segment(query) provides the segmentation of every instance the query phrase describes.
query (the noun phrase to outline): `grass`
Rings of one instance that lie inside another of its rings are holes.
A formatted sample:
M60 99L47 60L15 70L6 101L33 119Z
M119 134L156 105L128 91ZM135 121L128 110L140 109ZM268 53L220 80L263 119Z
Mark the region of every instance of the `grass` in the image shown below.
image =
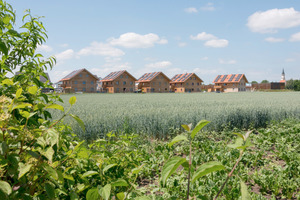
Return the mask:
M264 127L271 121L280 121L287 118L300 118L300 92L278 92L274 93L260 92L246 92L242 93L224 93L220 94L212 93L198 93L176 94L172 93L162 94L76 94L77 101L76 105L72 109L72 113L78 115L84 122L86 126L86 133L82 133L78 125L69 118L65 122L71 125L78 134L86 139L91 139L102 136L111 131L118 133L131 133L146 134L155 137L166 137L173 133L180 131L180 124L192 123L195 124L202 119L213 121L208 127L209 130L221 131L220 130L237 128L244 129ZM71 95L61 95L66 104ZM54 113L55 118L59 118L59 112Z

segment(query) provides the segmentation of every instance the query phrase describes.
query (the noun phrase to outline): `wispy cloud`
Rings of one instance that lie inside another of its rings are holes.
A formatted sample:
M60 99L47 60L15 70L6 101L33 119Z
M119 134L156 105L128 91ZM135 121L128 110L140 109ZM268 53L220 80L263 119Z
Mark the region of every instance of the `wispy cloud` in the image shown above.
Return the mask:
M208 40L217 39L217 37L211 34L209 34L205 32L202 32L200 33L195 36L191 35L190 38L190 39L195 40Z
M37 47L37 51L51 52L53 49L53 48L47 45L40 45Z
M272 43L276 43L285 41L285 39L284 38L280 38L268 37L269 38L265 38L265 41Z
M294 34L290 37L289 41L294 42L299 42L300 40L300 32Z
M85 55L96 55L112 57L119 57L125 55L125 53L120 49L114 47L109 44L98 42L95 41L91 43L90 46L86 47L82 49L78 52L78 55L82 56Z
M160 38L157 34L151 33L143 35L138 34L136 33L130 32L128 33L123 34L118 38L111 38L108 40L109 44L113 45L114 46L119 46L127 48L147 48L152 47L156 44L167 44L168 42L166 39L162 38Z
M167 68L173 64L169 61L162 61L160 62L153 63L147 64L145 66L146 68L153 69L163 69Z
M248 21L247 25L251 31L261 33L274 33L278 31L278 29L283 29L295 27L300 25L300 12L295 10L294 8L287 8L283 9L273 9L262 12L262 11L255 12L255 13L248 17Z
M207 3L206 5L200 8L200 10L207 11L214 11L215 9L214 5L212 4L214 3Z
M197 13L198 12L197 8L193 7L188 7L190 8L186 8L183 10L187 13Z
M198 40L207 41L203 44L208 47L218 48L222 48L228 46L229 42L228 40L224 39L219 39L215 36L211 34L205 32L201 32L195 36L191 35L190 38L192 40Z
M67 60L73 58L75 55L75 53L73 49L70 49L66 50L62 52L55 55L56 58L58 62L65 60Z
M238 62L235 60L228 60L226 61L222 59L219 59L219 63L222 64L228 64L233 65L231 64L235 64Z

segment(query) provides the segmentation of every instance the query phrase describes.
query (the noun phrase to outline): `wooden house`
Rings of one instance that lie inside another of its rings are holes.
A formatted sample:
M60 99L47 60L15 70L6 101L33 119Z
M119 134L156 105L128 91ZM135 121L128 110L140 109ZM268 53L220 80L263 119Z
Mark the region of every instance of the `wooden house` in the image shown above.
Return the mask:
M101 80L102 84L102 88L103 92L112 93L127 93L134 92L135 88L135 81L137 81L138 80L125 70L121 71L112 72L104 78Z
M146 93L151 93L155 92L158 93L162 93L169 92L169 84L170 80L164 73L160 72L154 72L150 73L146 73L142 76L136 81L136 89L139 91Z
M192 92L200 92L201 90L201 84L203 81L194 73L185 73L183 74L178 74L173 77L170 82L170 90L173 92L177 93Z
M63 83L59 86L62 87L65 92L83 92L92 93L96 92L98 77L89 72L87 69L80 69L72 72L59 81Z
M244 74L231 74L229 75L218 75L213 82L215 85L213 89L212 88L212 92L237 92L246 91L246 83L248 83L248 81Z

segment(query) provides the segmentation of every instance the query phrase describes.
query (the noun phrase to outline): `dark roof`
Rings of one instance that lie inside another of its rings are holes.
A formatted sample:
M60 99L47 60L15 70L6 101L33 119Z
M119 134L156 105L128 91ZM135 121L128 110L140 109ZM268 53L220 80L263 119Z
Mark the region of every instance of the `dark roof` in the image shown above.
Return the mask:
M129 73L125 70L123 70L121 71L112 72L100 81L103 81L101 82L106 81L112 81L119 77L121 74L126 73L130 76L135 80L137 79L134 77Z
M48 73L45 73L45 74L47 78L43 77L45 76L40 75L40 81L44 83L45 83L48 79L50 84L51 82L50 77ZM16 72L15 75L19 75L20 73L21 72Z
M248 81L245 76L244 74L231 74L229 75L218 75L213 82L214 83L235 83L240 82L243 77L247 80L245 81L248 82Z
M170 83L174 83L183 82L187 81L192 75L194 75L198 78L199 78L202 83L203 81L194 73L186 73L182 74L177 74L172 78Z
M150 73L146 73L142 76L139 78L137 82L149 82L153 80L154 78L160 74L161 74L165 77L170 81L170 80L166 75L161 72L152 72Z
M83 69L76 70L72 72L60 80L60 81L69 80L76 76L78 74L82 72L82 71L86 71L96 79L98 80L98 77L95 75L94 75L87 70L88 69L83 68Z

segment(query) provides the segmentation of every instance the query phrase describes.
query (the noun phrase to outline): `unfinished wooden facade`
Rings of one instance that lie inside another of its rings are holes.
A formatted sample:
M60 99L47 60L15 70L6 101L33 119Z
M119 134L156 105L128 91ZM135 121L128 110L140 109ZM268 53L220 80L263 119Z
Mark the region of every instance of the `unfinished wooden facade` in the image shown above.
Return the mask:
M103 92L110 93L131 93L135 91L135 81L137 81L135 77L134 77L129 73L125 70L121 71L112 72L103 79L101 80L102 84L102 88Z
M248 83L248 81L244 74L232 74L228 75L218 75L213 82L215 84L211 91L212 92L237 92L246 91L246 83Z
M170 82L170 90L173 92L177 93L192 92L201 92L201 84L203 81L194 73L186 73L182 74L178 74L173 77Z
M72 72L66 76L62 79L60 81L62 84L59 86L63 88L64 92L70 93L77 92L92 93L96 92L96 90L98 78L96 75L94 75L87 70L85 69L80 69Z
M153 72L151 73L146 73L142 76L136 81L136 89L141 92L146 93L164 93L169 92L169 84L170 80L164 73L160 72Z

